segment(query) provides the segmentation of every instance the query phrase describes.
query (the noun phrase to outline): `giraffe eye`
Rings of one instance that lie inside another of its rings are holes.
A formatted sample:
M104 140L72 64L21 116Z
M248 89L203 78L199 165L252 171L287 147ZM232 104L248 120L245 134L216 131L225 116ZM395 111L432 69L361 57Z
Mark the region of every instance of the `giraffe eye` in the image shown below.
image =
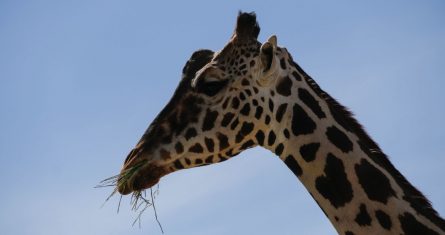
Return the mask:
M200 81L196 86L196 91L200 93L203 93L208 96L213 96L215 95L227 85L228 81L229 80L215 80L211 81Z

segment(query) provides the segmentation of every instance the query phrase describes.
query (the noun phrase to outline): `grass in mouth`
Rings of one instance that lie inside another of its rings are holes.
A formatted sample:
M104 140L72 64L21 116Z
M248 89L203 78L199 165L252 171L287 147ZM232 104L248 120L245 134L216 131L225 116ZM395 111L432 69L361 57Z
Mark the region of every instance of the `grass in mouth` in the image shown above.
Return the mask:
M138 213L138 215L133 222L133 227L137 222L140 228L141 222L142 215L148 208L152 207L154 212L155 219L163 235L163 228L158 218L156 207L154 202L155 198L159 195L159 184L155 184L157 185L152 187L151 188L139 191L135 191L132 193L130 202L132 210ZM118 187L127 184L127 182L137 171L137 170L143 166L145 162L141 162L119 174L108 178L101 181L95 188L114 187L114 188L110 195L106 199L102 206L112 198L118 191ZM120 195L117 212L119 212L122 196ZM147 197L147 193L148 189L150 191L149 198Z

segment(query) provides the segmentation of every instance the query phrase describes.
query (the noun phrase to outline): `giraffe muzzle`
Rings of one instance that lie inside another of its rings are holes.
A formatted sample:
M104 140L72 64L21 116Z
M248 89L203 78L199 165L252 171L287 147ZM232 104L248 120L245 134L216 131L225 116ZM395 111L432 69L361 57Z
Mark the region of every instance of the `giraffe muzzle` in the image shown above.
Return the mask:
M162 176L163 176L169 173L164 167L158 166L154 164L149 164L140 168L133 173L132 176L125 180L126 177L123 176L125 169L121 172L122 177L121 178L122 182L118 183L118 192L123 195L126 195L136 191L141 191L145 189L149 188L157 184Z

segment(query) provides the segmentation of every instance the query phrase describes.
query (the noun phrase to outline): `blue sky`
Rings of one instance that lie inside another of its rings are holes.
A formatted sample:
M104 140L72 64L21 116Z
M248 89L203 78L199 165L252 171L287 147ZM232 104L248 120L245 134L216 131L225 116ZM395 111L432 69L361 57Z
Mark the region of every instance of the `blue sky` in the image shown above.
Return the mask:
M442 180L445 176L445 147L444 140L445 100L442 91L445 86L445 3L441 1L280 1L271 2L259 1L165 1L153 3L146 1L13 1L1 0L0 5L0 178L0 226L2 234L31 235L72 234L161 234L150 210L144 215L141 228L130 226L137 214L130 211L129 198L123 198L120 214L116 213L118 198L114 198L100 208L111 189L93 189L100 180L117 173L128 151L132 148L151 121L169 99L179 80L182 67L193 51L200 48L221 49L231 35L238 10L256 11L262 30L259 37L261 41L276 33L280 45L287 47L295 59L326 91L350 108L403 174L429 198L440 214L445 215L445 188ZM256 148L224 163L174 173L161 180L157 209L160 220L167 234L336 234L332 226L295 176L270 152Z

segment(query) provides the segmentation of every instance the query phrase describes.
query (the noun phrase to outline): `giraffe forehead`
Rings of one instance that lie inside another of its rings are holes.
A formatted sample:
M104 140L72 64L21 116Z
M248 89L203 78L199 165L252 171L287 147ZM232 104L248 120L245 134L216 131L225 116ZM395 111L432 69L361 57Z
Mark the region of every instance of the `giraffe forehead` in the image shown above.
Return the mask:
M243 43L229 42L220 52L216 54L212 61L216 65L225 70L231 67L241 66L242 62L240 61L245 61L250 58L253 58L259 55L260 43L256 41L252 41L248 43Z

